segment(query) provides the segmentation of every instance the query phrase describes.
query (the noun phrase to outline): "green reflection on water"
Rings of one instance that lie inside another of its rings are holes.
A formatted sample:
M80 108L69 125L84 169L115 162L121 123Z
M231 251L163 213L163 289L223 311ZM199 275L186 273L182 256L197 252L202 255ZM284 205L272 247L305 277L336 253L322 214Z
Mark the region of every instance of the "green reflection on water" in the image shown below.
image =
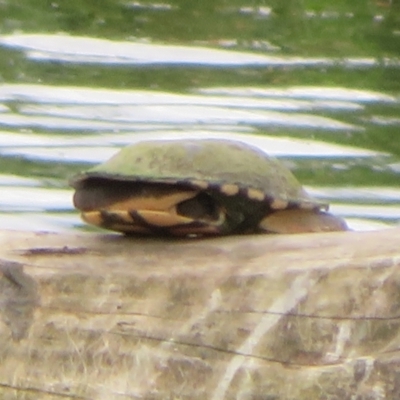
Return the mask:
M399 57L400 40L400 7L397 1L385 7L378 1L337 2L325 1L218 1L212 0L197 2L173 0L166 3L171 9L150 8L151 1L141 1L142 7L132 7L133 2L97 1L67 1L53 2L40 0L7 1L1 5L0 25L4 34L20 30L27 32L59 32L112 39L147 38L168 43L203 43L209 46L220 46L222 40L233 41L233 48L263 53L265 49L263 40L280 49L279 54L310 56L325 56L337 58L364 56L380 59L384 57ZM2 78L7 81L44 81L48 83L83 84L90 86L161 88L171 90L183 90L194 86L215 85L291 85L297 83L319 85L337 85L395 92L400 90L399 68L381 67L362 69L342 68L267 68L214 69L202 68L151 68L76 66L61 64L39 64L29 61L14 52L0 49L0 69ZM272 8L269 16L260 12L268 7Z
M51 182L53 186L65 187L67 182L65 181L66 177L70 176L79 172L87 167L87 164L75 164L55 163L51 163L44 161L29 160L22 157L13 157L0 157L0 170L2 174L11 175L28 176L32 178L46 179L47 183ZM49 164L51 164L51 168L49 168Z
M25 0L26 1L3 1L0 20L4 31L9 32L16 30L50 32L64 31L69 33L111 38L146 37L168 41L179 41L235 39L245 47L247 40L268 39L276 45L281 45L284 51L305 52L305 54L342 55L398 54L400 39L391 33L400 27L400 6L398 2L360 0L356 2L312 0L305 1L295 0L250 1L234 0L204 0L200 1L172 0L166 2L146 1L135 2L131 1L119 2L112 0L99 2L95 0L73 0L67 1ZM381 21L376 17L380 15L386 17ZM162 3L164 7L154 7Z

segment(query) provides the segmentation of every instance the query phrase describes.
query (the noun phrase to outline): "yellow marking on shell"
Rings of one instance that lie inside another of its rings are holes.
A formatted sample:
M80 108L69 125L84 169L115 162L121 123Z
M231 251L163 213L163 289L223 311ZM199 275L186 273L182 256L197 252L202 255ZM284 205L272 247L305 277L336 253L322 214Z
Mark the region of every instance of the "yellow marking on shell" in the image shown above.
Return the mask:
M328 213L322 212L316 210L292 209L288 209L275 212L268 215L259 223L259 228L267 232L284 234L305 233L338 231L344 231L348 229L345 221L341 218Z
M136 210L136 213L142 218L149 224L161 227L167 227L176 225L181 224L188 224L194 221L193 219L186 217L181 216L175 213L171 213L159 211L147 210Z
M264 193L263 192L256 189L250 189L252 188L248 189L247 190L247 197L252 200L261 201L263 201L265 197Z
M82 220L83 220L89 224L95 225L98 226L102 226L103 220L102 216L100 211L85 211L87 212L82 212L81 215Z
M120 232L125 233L133 232L137 233L150 234L151 230L144 226L137 224L135 224L130 215L127 211L114 211L108 212L110 217L117 219L110 225L105 223L104 218L101 211L92 211L88 212L83 212L80 217L86 222L93 225ZM118 218L119 222L117 222Z
M190 183L191 184L199 188L200 189L204 190L208 188L209 187L209 183L207 181L199 180L191 180Z
M280 199L274 199L270 204L271 209L276 210L282 210L287 208L288 206L288 201Z
M125 225L116 223L112 225L112 227L108 226L104 226L104 228L109 229L111 229L118 232L125 233L129 233L148 234L152 234L153 232L151 229L145 226L137 224L133 224Z
M176 214L170 214L166 212L143 210L138 210L135 212L148 223L160 227L166 228L171 235L180 236L211 234L220 234L218 225L204 223L204 226L191 226L190 224L194 222L191 218L183 217ZM154 230L150 227L144 225L139 221L135 221L131 216L128 211L121 211L114 210L110 211L96 211L84 212L80 215L84 221L90 224L123 233L154 234ZM104 220L104 213L107 213L109 217L116 220L111 225Z
M116 220L114 225L124 226L128 226L134 224L134 222L128 211L122 211L114 210L112 211L105 211L108 215ZM93 225L105 227L103 211L86 211L81 213L81 218L86 222Z
M173 208L179 203L186 200L190 199L196 196L198 192L196 191L180 191L178 192L174 192L170 194L166 194L160 197L153 196L150 194L147 196L134 196L119 202L113 203L103 209L108 210L116 210L120 211L127 210L139 210L143 209L146 210L163 211L169 210Z
M221 193L225 194L228 196L233 196L239 193L239 188L237 185L233 184L223 184L220 189Z

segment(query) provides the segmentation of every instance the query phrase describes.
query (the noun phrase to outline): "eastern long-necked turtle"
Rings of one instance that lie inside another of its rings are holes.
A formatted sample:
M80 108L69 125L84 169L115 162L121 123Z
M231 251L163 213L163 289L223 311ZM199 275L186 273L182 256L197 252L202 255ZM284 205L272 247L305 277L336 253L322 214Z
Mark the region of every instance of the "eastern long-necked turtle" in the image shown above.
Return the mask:
M73 204L81 211L83 219L90 224L125 233L138 233L182 235L214 235L258 232L287 233L337 231L346 229L346 223L340 218L327 213L328 205L321 203L309 196L291 172L279 161L256 148L237 141L205 139L201 140L151 141L134 144L124 148L109 160L75 177L70 183L76 190Z

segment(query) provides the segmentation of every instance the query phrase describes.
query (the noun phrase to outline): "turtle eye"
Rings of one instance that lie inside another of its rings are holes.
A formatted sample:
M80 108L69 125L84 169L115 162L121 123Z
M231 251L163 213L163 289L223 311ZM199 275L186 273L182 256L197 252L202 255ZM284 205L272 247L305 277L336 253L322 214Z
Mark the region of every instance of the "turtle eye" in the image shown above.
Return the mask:
M197 220L218 220L220 214L218 204L211 196L206 193L199 193L198 195L190 199L180 202L176 207L177 213L182 216L188 217Z

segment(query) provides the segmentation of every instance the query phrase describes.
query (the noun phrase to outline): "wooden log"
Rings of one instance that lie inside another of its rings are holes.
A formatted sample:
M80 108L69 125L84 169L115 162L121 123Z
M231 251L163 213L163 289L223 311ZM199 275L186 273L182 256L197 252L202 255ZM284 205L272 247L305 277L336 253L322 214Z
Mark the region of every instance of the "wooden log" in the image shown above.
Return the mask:
M5 399L205 399L400 399L400 228L386 231L291 235L268 235L179 240L131 238L116 235L27 233L0 231L0 353L0 398Z

